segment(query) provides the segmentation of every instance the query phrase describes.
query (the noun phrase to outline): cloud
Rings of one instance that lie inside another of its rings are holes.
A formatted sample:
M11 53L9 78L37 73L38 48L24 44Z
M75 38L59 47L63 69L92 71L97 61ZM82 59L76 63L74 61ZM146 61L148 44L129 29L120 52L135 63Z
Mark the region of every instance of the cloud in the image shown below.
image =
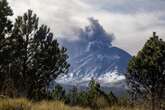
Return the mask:
M89 50L97 48L98 49L101 47L99 46L103 47L112 46L112 42L114 39L115 38L113 34L110 34L105 31L103 27L99 22L99 21L93 18L89 18L88 21L89 19L89 25L84 28L80 28L78 32L77 30L76 36L77 34L78 38L77 40L61 39L60 41L62 44L63 45L69 49L69 52L70 56L75 57L75 56L79 56L81 53L89 51Z
M10 5L11 5L15 15L14 17L21 15L29 9L31 9L38 15L40 19L40 23L42 24L42 23L46 24L50 26L55 33L56 31L57 36L65 36L67 35L72 36L73 31L74 31L78 28L76 27L80 27L81 23L79 21L75 20L74 19L75 16L80 16L78 15L77 15L80 11L85 9L87 8L86 5L82 4L75 0L54 0L16 0L9 0Z
M99 20L100 24L104 27L104 30L108 33L114 33L116 37L112 44L121 48L127 51L132 54L136 54L142 47L147 39L151 36L153 31L155 31L165 40L165 30L164 32L165 26L165 1L163 0L106 0L52 0L8 0L13 9L16 17L18 15L22 15L28 8L33 9L36 14L40 17L40 23L44 23L51 27L52 30L58 38L64 38L71 41L79 39L77 33L79 33L80 29L84 27L89 24L87 18L92 17Z
M99 9L100 9L112 12L119 13L129 14L132 13L132 14L137 13L148 12L155 11L155 12L159 11L163 11L165 9L164 5L165 7L165 1L163 0L132 0L134 1L130 0L114 0L116 1L108 0L104 0L104 2L99 0L83 0L87 3L92 5L90 6L97 7Z
M102 26L98 21L99 20L97 20L93 18L90 18L88 19L90 23L89 26L86 26L85 29L80 29L79 38L79 40L87 42L96 41L98 41L106 43L110 43L112 42L114 38L113 35L107 33Z

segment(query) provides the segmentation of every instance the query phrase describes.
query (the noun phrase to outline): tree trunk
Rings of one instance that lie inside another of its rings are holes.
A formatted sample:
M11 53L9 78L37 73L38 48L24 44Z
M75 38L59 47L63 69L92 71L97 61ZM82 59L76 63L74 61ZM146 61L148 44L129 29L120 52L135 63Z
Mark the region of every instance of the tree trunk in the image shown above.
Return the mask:
M151 97L151 110L155 110L155 96L154 92L152 92Z

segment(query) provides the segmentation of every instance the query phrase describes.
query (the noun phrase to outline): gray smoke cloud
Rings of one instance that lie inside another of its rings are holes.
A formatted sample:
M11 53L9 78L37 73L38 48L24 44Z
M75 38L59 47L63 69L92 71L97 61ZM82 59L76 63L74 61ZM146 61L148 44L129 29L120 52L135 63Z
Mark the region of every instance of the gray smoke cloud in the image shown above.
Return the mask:
M113 35L106 32L103 27L99 22L97 22L99 21L93 18L89 18L90 25L85 27L85 29L80 29L80 33L79 36L80 40L83 40L88 43L88 42L95 41L99 41L107 43L111 43L114 39L114 36Z
M105 31L103 27L99 22L99 21L93 18L88 18L89 22L89 25L84 28L80 28L76 33L78 37L78 39L76 40L71 41L67 39L61 39L59 40L62 44L64 46L67 48L70 56L73 57L80 55L82 52L87 51L87 49L90 44L91 43L95 42L99 43L98 42L102 44L103 45L113 46L112 45L112 43L114 39L115 38L113 34L110 34Z

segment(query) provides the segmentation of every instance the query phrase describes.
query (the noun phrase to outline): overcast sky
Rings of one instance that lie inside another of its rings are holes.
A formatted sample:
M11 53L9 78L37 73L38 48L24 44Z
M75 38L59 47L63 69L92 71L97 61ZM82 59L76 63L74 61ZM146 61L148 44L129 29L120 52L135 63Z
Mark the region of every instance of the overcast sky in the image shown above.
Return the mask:
M47 24L55 34L56 36L71 40L77 40L76 34L77 30L84 27L88 24L88 18L91 17L98 20L99 22L107 32L111 34L113 33L116 39L112 43L113 45L122 48L134 56L140 48L141 49L147 39L151 36L153 31L156 31L159 36L165 40L165 0L8 0L14 12L14 17L21 15L29 9L32 9L40 18L40 23Z

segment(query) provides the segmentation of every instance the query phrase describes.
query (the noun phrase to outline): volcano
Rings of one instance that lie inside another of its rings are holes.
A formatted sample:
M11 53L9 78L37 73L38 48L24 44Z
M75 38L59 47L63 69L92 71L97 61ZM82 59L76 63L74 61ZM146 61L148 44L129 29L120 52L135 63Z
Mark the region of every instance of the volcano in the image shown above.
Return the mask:
M112 45L113 38L113 34L108 34L99 23L97 20L91 19L90 20L90 25L80 30L79 35L80 40L79 41L71 42L66 42L66 41L62 44L66 47L68 47L68 53L70 57L69 62L71 65L68 75L60 76L56 81L59 83L67 85L72 85L87 86L89 82L92 78L99 82L102 87L107 87L116 88L116 90L120 90L121 89L126 88L125 77L124 73L125 74L127 70L128 61L130 60L132 56L130 54L123 50L119 48Z

